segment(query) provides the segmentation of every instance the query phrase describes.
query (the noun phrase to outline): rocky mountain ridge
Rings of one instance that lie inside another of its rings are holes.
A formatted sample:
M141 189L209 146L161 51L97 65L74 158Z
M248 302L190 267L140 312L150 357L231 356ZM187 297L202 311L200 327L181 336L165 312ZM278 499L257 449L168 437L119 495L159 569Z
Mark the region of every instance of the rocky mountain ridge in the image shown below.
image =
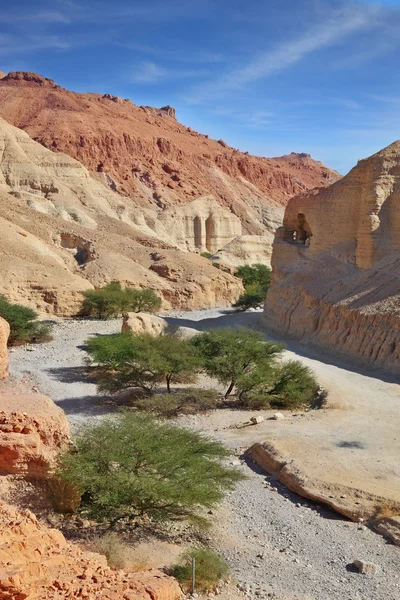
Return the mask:
M290 196L316 186L325 186L337 180L340 176L306 154L291 154L277 158L258 158L230 147L222 140L214 140L179 123L172 107L155 108L135 105L129 100L107 94L75 93L62 88L52 80L33 73L13 72L0 79L0 116L14 125L27 131L32 138L53 151L61 151L78 160L114 190L125 196L131 196L141 206L161 209L186 203L196 198L210 194L222 205L241 218L244 233L262 234L271 229L270 222L282 217L282 207Z

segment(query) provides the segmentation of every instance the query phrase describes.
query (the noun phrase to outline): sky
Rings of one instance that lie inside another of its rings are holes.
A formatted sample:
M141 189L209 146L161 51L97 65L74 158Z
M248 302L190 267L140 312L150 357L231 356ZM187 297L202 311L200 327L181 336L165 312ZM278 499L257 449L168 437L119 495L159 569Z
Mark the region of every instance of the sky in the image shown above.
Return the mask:
M400 0L176 0L0 0L0 70L6 72L19 70L39 73L74 91L108 93L131 99L134 104L158 106L169 104L176 108L178 121L216 139L224 139L229 145L260 156L278 156L292 152L305 152L344 174L360 159L372 154L400 137Z

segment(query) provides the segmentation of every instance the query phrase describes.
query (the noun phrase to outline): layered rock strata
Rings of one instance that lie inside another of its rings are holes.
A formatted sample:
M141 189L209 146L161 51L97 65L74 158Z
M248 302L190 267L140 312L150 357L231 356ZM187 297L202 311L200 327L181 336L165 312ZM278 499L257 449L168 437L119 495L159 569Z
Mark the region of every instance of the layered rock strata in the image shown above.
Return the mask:
M361 161L347 176L330 187L292 198L285 212L283 227L277 230L272 254L273 282L265 306L265 322L268 327L327 349L340 352L397 373L400 363L400 142L398 141L369 158Z

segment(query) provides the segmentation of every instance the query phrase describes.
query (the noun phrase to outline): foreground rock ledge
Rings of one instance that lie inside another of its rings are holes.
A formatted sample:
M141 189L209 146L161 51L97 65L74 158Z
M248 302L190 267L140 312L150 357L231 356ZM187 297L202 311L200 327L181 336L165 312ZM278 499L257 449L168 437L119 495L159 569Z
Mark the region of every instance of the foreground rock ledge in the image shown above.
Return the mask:
M58 453L70 444L70 431L68 421L63 411L55 405L53 401L47 397L40 394L16 394L12 392L0 394L0 474L20 474L33 477L47 477L54 467Z
M50 529L39 524L34 514L27 510L22 512L0 501L0 599L15 600L58 600L70 598L113 600L176 600L181 596L181 591L176 580L155 569L146 572L126 573L120 570L114 571L108 568L105 556L82 551L76 546L66 541L61 531Z

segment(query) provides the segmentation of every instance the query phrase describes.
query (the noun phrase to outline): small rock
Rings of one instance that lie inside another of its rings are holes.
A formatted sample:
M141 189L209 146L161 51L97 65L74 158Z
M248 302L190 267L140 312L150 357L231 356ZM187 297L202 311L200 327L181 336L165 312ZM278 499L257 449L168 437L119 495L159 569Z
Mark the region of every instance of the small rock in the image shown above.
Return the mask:
M273 415L273 419L276 420L281 420L285 418L283 414L278 412Z
M258 415L250 418L250 422L254 424L259 424L263 422L264 421L264 417L260 415Z
M379 570L380 569L379 565L377 565L373 563L357 559L357 560L354 561L353 565L357 570L359 573L366 574L376 574Z

